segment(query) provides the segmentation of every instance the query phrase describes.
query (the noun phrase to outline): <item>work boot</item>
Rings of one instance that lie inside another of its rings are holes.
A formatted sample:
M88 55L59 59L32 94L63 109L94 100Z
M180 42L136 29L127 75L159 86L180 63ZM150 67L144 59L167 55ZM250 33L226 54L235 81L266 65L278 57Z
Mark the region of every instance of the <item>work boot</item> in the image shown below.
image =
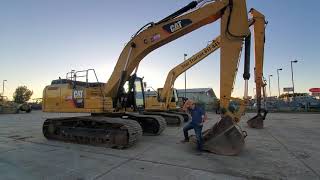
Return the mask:
M181 143L185 143L189 142L189 139L185 139L180 141Z

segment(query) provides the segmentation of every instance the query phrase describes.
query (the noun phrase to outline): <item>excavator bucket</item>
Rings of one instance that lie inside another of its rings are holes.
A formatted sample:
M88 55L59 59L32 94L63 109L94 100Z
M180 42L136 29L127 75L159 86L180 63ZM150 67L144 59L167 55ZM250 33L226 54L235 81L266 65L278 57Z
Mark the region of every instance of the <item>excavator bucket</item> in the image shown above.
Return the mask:
M245 131L239 130L235 122L233 122L232 118L228 116L227 116L223 118L218 122L211 128L203 132L203 149L210 152L221 155L236 155L240 153L244 146L245 141L244 140L247 135ZM193 135L191 138L191 142L196 143L196 139Z
M264 119L262 115L261 114L257 114L257 115L247 121L247 123L250 128L263 129L264 123Z
M250 128L263 129L264 125L264 120L265 120L268 113L268 111L264 109L261 109L259 112L258 110L258 114L252 118L247 121L247 123ZM263 115L261 114L261 110L263 113Z

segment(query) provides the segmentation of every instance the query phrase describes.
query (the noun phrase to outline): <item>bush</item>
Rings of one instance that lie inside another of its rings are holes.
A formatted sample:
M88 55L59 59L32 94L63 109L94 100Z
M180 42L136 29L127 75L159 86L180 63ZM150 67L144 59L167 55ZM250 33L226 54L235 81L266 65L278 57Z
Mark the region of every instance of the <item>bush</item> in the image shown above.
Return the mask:
M30 90L26 87L28 86L20 86L18 87L17 87L15 91L13 96L14 102L19 103L17 104L22 104L30 100L31 96L33 95L33 91Z

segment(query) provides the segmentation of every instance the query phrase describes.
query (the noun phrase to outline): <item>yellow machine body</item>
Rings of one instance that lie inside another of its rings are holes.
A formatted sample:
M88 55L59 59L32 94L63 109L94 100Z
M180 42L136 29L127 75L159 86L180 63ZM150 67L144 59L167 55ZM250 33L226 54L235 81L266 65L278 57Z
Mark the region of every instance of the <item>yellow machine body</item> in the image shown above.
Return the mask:
M171 88L170 90L171 94L169 98L171 100L165 103L164 103L160 101L161 95L163 91L163 88L158 88L157 91L157 95L149 96L146 97L145 110L157 110L161 111L174 110L180 109L178 102L177 90L175 88Z
M111 112L113 111L112 100L111 98L103 97L101 93L101 89L98 87L87 87L79 86L75 90L70 82L65 84L55 84L45 87L43 94L44 99L43 100L43 112L62 112L69 113L73 112L78 113L82 112L85 113L102 113L107 111Z

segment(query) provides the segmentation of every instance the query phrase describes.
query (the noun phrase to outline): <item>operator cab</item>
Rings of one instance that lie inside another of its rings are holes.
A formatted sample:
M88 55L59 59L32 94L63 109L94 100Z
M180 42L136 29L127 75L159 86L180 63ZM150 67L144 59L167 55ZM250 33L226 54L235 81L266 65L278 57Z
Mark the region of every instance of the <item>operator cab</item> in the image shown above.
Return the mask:
M175 102L175 104L178 100L177 89L173 88L172 89L171 101L169 102ZM159 91L157 93L158 97L158 101L160 101L160 95L162 92L163 88L159 88L157 90Z
M173 91L173 93L172 97L171 102L178 102L178 96L177 89L174 88Z
M140 111L144 110L145 106L145 98L143 82L143 78L138 77L135 75L134 75L130 77L130 78L125 84L123 87L122 92L119 99L121 104L121 107L124 108L131 108L136 111Z

